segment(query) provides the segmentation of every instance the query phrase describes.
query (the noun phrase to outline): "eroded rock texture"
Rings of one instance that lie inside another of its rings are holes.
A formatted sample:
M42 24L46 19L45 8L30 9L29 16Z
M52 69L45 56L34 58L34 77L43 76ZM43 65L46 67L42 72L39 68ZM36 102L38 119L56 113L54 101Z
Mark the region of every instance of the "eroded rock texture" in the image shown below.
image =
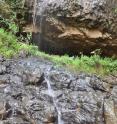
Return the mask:
M117 1L115 0L62 0L37 0L37 3L35 9L36 12L34 13L36 20L34 18L33 22L34 20L36 24L35 31L38 32L33 34L33 39L35 43L39 45L42 50L52 53L63 54L67 53L72 55L77 54L83 53L88 55L93 51L96 49L101 49L102 54L105 55L112 56L116 56L117 54L117 14L116 10L117 6Z
M110 82L103 81L98 77L94 75L88 75L83 73L79 74L72 74L66 70L55 67L52 63L48 62L48 61L37 58L28 58L16 60L4 60L2 57L0 60L0 123L3 124L58 124L58 114L54 103L50 94L49 96L47 82L48 80L53 90L54 98L56 98L56 103L58 107L61 111L61 118L64 122L64 124L117 124L117 85Z

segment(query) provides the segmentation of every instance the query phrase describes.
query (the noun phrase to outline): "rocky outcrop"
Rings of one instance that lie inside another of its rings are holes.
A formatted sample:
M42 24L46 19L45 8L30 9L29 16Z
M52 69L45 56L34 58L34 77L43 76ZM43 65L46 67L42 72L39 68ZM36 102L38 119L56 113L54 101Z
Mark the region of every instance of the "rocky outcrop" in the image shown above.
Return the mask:
M114 84L110 82L104 81L100 78L94 75L90 75L82 73L77 75L67 71L67 70L53 66L54 65L46 60L44 60L37 58L30 57L28 58L13 60L5 60L4 58L0 58L0 123L3 124L9 123L10 124L41 124L62 124L57 121L62 120L64 124L117 124L117 83ZM58 109L61 113L61 118L58 119ZM49 91L49 84L52 89L51 94Z
M100 49L101 53L105 55L112 56L116 56L117 54L117 15L116 11L117 1L115 0L109 1L111 0L48 0L42 0L44 1L37 0L36 13L36 31L38 32L33 34L33 39L35 43L39 45L42 50L52 53L59 54L66 54L64 53L73 54L89 54L96 49Z

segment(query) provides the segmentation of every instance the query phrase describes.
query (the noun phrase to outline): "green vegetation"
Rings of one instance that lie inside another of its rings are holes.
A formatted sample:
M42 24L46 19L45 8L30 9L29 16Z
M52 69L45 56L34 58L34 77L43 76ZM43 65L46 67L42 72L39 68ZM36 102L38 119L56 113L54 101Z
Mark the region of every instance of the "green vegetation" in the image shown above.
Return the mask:
M52 55L46 54L43 52L38 51L38 49L33 49L33 48L32 46L31 54L35 55L48 59L53 62L57 65L60 66L64 66L64 67L66 66L67 68L73 70L71 71L80 72L94 73L99 75L102 76L110 74L115 74L117 71L117 60L113 60L112 58L103 58L98 55L93 55L89 57L84 55L83 55L80 57L69 57L68 55L60 56L56 55Z
M24 7L25 0L0 0L0 27L5 29L5 30L13 33L14 34L18 34L20 35L22 33L23 29L23 25L25 25L25 22L26 24L24 17L27 9L28 8Z
M15 23L8 19L5 19L0 17L0 23L2 28L3 28L7 31L12 32L10 33L16 34L18 31L18 27Z
M0 54L6 57L11 57L15 54L17 54L20 48L20 44L17 42L17 38L11 33L9 31L9 33L4 30L5 29L0 29Z
M74 70L75 71L82 71L90 73L95 73L101 75L105 75L115 73L117 72L117 60L113 60L112 58L102 58L98 55L94 55L90 57L85 56L83 55L80 57L70 57L67 55L61 56L45 54L44 52L40 52L36 46L26 44L18 42L17 37L11 33L4 31L4 29L0 29L0 54L4 56L9 58L12 57L17 54L22 50L27 51L28 54L41 57L47 59L48 59L53 62L57 65L62 66L66 66L70 69Z
M28 50L31 54L32 52L32 51L34 47L34 46L29 45L19 42L18 43L18 38L14 35L13 34L13 33L5 31L5 30L1 28L0 31L0 54L6 57L6 58L10 58L16 55L22 50L24 50L28 52Z

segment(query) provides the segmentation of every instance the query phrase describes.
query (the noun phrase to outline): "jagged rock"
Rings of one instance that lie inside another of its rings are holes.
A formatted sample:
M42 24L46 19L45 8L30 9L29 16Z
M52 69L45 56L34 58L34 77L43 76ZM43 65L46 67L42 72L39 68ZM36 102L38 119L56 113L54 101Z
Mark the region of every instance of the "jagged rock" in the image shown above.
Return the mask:
M104 106L105 111L104 109L105 123L108 124L117 124L117 120L115 110L114 100L113 102L111 99L105 99Z
M5 60L4 57L0 55L0 62L3 62Z
M5 73L6 69L6 66L2 65L0 65L0 74Z
M41 73L40 69L37 69L33 70L25 70L24 75L25 73L26 79L25 83L26 81L28 84L32 84L39 85L43 80L43 76L44 76L42 72Z
M0 74L0 80L2 80L2 83L0 83L0 123L5 124L7 123L12 124L16 123L19 124L23 123L24 124L42 124L47 123L58 124L58 114L59 116L58 109L59 109L61 113L61 118L64 123L65 124L117 124L117 88L116 84L109 84L109 82L102 81L102 79L94 75L90 75L82 73L76 74L71 73L64 69L55 67L52 63L42 59L38 58L28 57L30 58L22 58L15 60L6 60L0 64L4 65L8 64L6 72ZM48 90L51 85L51 95Z
M1 75L0 76L0 85L3 84L9 83L9 79L8 75L3 75L5 76Z
M33 41L43 50L47 52L58 54L63 54L67 53L71 55L84 53L82 54L91 54L91 52L99 48L102 54L102 55L115 56L117 56L117 15L116 10L117 2L116 0L112 0L112 3L108 0L48 0L42 0L44 1L37 0L37 5L35 6L36 12L34 17L37 19L34 19L36 24L34 31L36 31L37 32L33 34Z

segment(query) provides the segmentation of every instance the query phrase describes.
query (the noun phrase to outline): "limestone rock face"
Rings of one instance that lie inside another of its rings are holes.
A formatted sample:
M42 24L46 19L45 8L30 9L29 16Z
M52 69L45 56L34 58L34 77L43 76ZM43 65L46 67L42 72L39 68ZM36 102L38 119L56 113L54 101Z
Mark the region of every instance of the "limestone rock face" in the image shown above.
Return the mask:
M66 53L71 54L77 54L77 55L81 53L88 55L93 51L96 49L100 49L102 54L110 56L116 56L117 54L117 14L116 10L117 2L116 0L109 1L111 0L42 0L44 1L37 0L37 3L35 9L35 15L33 21L36 20L35 21L37 32L33 34L33 39L35 43L39 45L42 50L52 53L58 54L62 54Z

